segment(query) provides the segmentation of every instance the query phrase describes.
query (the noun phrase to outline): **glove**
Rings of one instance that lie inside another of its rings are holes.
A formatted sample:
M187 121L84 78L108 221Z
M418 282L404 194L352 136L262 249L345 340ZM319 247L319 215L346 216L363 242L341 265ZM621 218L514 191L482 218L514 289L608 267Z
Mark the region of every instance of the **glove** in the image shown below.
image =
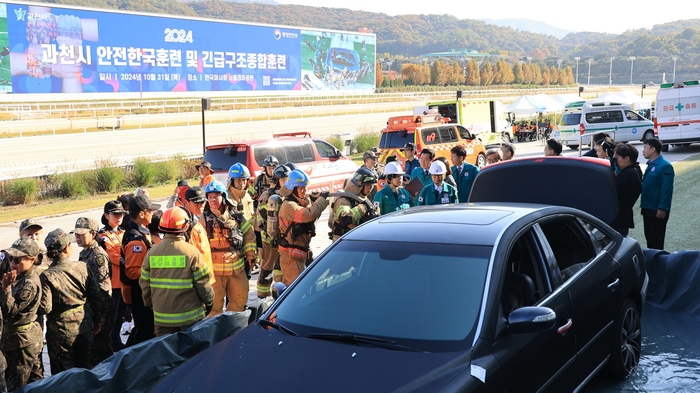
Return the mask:
M310 193L309 196L312 201L315 201L320 195L319 191L314 191Z
M360 215L364 216L367 212L367 208L366 204L362 203L357 206L358 211L362 214Z
M320 191L319 196L325 198L326 200L329 196L330 192L326 191L322 192L321 193Z
M206 314L207 315L209 315L213 309L213 303L211 303L206 305L205 304Z

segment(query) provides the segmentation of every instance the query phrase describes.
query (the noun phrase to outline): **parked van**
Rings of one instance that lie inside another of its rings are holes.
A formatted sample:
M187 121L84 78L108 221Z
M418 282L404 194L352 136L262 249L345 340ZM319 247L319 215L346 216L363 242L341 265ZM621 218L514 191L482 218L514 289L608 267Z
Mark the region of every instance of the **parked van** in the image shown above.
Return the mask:
M424 148L430 148L435 151L437 157L444 157L449 160L451 159L450 148L459 145L463 145L467 152L466 162L476 165L480 168L486 165L485 150L481 141L461 125L446 123L441 115L436 113L425 115L391 117L387 123L387 127L381 131L379 142L380 159L383 163L388 155L396 155L401 165L405 166L405 155L401 150L407 142L416 144L416 156Z
M656 135L664 144L687 145L691 143L700 142L700 81L695 81L661 84L657 93L655 118L654 123Z
M217 145L207 146L204 160L211 163L215 178L225 184L228 180L228 170L235 163L242 163L248 167L252 176L258 176L262 171L263 161L266 156L271 155L275 156L281 164L292 162L309 176L311 183L307 191L341 191L346 179L350 179L359 166L346 157L331 144L321 139L312 138L309 132L278 133L271 138Z
M562 144L572 149L578 149L581 134L583 144L591 144L591 139L589 134L602 131L609 132L616 142L642 141L654 135L654 123L645 118L636 112L627 104L616 102L590 100L588 101L578 101L566 104L560 126L560 137Z

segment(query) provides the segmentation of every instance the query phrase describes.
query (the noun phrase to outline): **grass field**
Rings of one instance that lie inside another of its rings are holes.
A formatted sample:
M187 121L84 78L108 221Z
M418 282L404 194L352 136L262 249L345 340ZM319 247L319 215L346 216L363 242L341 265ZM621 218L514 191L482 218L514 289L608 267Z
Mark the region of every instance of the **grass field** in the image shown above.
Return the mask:
M672 207L665 243L667 251L694 250L700 250L700 238L695 231L700 227L700 197L700 155L673 164L676 174ZM28 217L43 217L59 215L71 212L99 208L116 196L104 194L75 200L60 200L42 201L28 206L24 205L3 208L0 212L0 224L22 220ZM643 247L647 247L643 232L643 224L638 202L635 212L635 228L631 229L629 236L638 240ZM152 199L167 197L172 193L175 184L170 185L148 188ZM361 166L363 160L361 155L352 155L351 159Z

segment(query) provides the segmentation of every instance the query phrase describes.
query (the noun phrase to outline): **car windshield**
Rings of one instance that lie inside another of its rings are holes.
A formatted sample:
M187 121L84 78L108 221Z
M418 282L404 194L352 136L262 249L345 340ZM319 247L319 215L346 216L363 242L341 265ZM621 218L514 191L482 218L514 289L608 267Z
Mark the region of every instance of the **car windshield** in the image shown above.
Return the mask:
M212 165L212 169L216 171L227 171L233 164L238 163L247 164L247 157L248 151L247 146L243 145L237 146L233 145L224 148L208 149L204 156L204 160L210 162Z
M381 133L379 144L379 148L383 149L392 148L400 148L404 147L407 142L415 143L414 136L415 135L414 131L394 131L390 132L385 132Z
M343 333L394 340L398 344L430 352L444 352L467 349L471 346L478 319L486 279L491 246L442 245L394 242L375 242L342 240L314 264L313 268L291 290L274 311L276 321L304 337L311 333Z
M578 113L565 113L562 117L561 124L566 126L579 125L581 120L581 114L580 112Z

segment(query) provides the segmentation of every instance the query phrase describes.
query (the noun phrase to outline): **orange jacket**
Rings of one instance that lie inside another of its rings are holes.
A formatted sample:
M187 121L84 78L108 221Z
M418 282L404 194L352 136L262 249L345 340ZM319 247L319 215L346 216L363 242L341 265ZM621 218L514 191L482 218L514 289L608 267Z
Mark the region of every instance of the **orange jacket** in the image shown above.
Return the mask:
M146 244L140 239L136 239L125 245L123 250L125 261L125 274L129 279L138 281L141 276L141 267L146 254L148 250ZM131 293L131 286L123 284L122 296L126 304L132 304ZM151 241L150 236L148 240Z
M200 252L203 256L205 263L211 273L209 283L212 284L216 282L214 273L211 250L208 238L205 230L199 222L194 225L191 231L189 243L195 246Z
M206 186L207 185L216 180L213 176L212 174L206 176L200 180L200 186L203 190Z
M121 244L124 231L120 228L114 229L107 229L107 227L103 227L100 231L98 235L110 259L111 265L111 284L113 289L119 289L123 287L120 279L120 271L119 266L120 262Z

